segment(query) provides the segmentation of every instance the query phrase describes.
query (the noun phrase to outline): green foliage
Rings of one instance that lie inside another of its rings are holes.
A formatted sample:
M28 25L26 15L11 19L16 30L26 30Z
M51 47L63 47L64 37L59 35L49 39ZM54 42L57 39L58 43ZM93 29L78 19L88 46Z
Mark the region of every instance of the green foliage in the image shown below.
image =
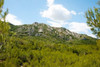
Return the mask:
M9 32L9 27L8 23L5 22L0 20L0 67L100 67L100 49L97 48L100 46L97 46L95 42L96 40L91 38L87 39L81 39L83 40L78 39L70 41L66 41L66 39L61 39L56 37L52 37L55 36L57 35L55 34L51 34L54 35L52 36L45 37L41 36L20 36L16 35L14 31L12 31L16 29L20 26L17 27L17 26L10 25L12 29L11 28ZM0 0L0 8L3 4L2 0ZM4 13L4 17L3 17L5 20L5 17L7 14L8 13ZM98 45L100 44L100 42L99 40L97 41ZM51 30L54 31L53 33L55 32L55 29ZM64 30L67 30L63 28L61 28ZM47 26L44 27L47 28ZM39 27L35 28L38 29L38 28ZM23 25L26 26L28 25ZM25 27L24 30L26 29Z
M10 40L10 42L2 48L1 52L0 53L0 62L1 67L21 67L19 66L28 67L53 67L57 66L58 67L58 66L63 67L91 67L91 66L95 67L99 67L100 65L100 58L99 53L100 55L100 50L98 50L98 46L94 45L80 45L82 44L78 45L70 44L57 43L53 41L51 41L47 38L37 37L26 36L22 37L17 37L13 36Z
M86 12L86 15L85 15L87 19L87 23L91 28L91 30L93 33L94 34L98 37L100 37L100 8L94 8L94 10L90 9ZM98 3L99 5L99 2Z
M6 12L5 11L3 16L2 13L3 15L2 10L2 9L4 2L4 0L0 0L0 45L7 43L5 41L7 40L7 36L10 28L8 24L8 23L5 22L5 18L8 13L8 8ZM4 21L1 20L2 18L3 20Z
M4 3L4 0L0 0L0 7L1 9Z
M98 40L97 41L97 45L100 49L100 39Z

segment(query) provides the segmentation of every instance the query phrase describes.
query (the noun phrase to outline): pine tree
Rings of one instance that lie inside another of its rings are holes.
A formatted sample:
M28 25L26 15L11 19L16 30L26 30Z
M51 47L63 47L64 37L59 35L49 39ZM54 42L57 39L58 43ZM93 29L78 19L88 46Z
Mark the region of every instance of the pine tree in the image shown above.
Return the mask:
M3 13L2 8L3 8L4 0L0 0L0 45L5 44L8 34L10 28L8 24L5 20L8 13L8 8L7 11Z
M100 36L100 8L94 8L94 10L90 9L87 11L85 17L86 15L87 20L87 24L91 27L91 30L93 33L94 34L97 36L98 39ZM100 6L100 1L98 1L98 5Z

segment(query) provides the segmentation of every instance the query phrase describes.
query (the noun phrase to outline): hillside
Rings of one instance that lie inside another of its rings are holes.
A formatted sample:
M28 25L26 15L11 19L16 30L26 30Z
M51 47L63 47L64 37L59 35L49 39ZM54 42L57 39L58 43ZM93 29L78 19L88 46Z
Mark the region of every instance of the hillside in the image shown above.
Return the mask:
M81 43L79 42L83 42L80 44L96 44L95 39L96 41L96 39L86 35L87 34L80 34L73 32L72 32L69 30L65 28L61 27L52 27L48 25L41 23L36 22L32 24L26 24L17 26L11 25L13 24L10 24L11 28L11 32L12 31L16 32L17 36L34 36L32 37L36 36L34 37L39 37L51 39L51 41L54 40L54 41L57 40L64 42L68 42L66 43L70 42L75 43L76 40L78 45L79 44Z
M33 0L29 1L21 0L22 1L14 0L11 1L7 0L0 0L0 67L100 67L100 38L99 40L100 34L100 8L96 8L96 6L92 12L92 8L85 13L85 17L87 18L87 21L82 16L86 10L86 9L96 5L93 3L97 2L95 0L93 1L87 1L83 0L79 1L71 0L67 1L68 0L62 0L58 1L54 0L38 0L40 1ZM67 29L65 29L69 27L72 27L73 31L75 28L75 30L79 29L83 32L87 31L90 33L89 29L94 33L93 34L97 36L97 39L90 36L86 34L81 34L74 32L71 31ZM31 22L34 21L39 21L44 22L42 23L34 22L33 24L29 24L27 23ZM60 27L51 27L55 24ZM50 25L45 24L43 23L48 22ZM10 9L10 11L7 9L6 11L6 7ZM99 6L100 5L100 1L98 1ZM66 28L61 27L61 26L65 26ZM90 28L87 25L87 24L91 27ZM85 21L88 23L86 24ZM46 3L46 7L45 5ZM80 5L81 3L81 7Z
M96 40L93 38L86 35L74 33L75 32L70 32L70 31L64 28L57 28L46 25L47 24L33 23L35 24L27 25L23 25L17 26L10 24L11 28L9 32L8 31L9 35L5 35L8 37L3 37L3 41L0 42L1 43L0 48L0 67L60 67L58 66L63 67L100 67L100 50L98 46L96 44ZM75 38L70 38L72 39L66 37L66 39L62 37L66 35L72 37L72 36ZM55 36L53 36L57 34L59 35ZM6 23L1 23L4 24ZM7 26L7 23L6 24ZM55 31L52 31L53 30ZM57 37L58 36L60 37ZM80 36L82 37L79 37Z

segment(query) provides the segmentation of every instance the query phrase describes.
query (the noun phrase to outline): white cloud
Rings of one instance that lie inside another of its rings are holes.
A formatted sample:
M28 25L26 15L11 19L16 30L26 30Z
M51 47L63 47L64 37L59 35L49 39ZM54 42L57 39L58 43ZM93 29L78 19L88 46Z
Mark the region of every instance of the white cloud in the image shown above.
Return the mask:
M6 21L11 23L15 25L22 25L22 23L16 16L12 14L8 14L6 17Z
M51 26L56 27L62 27L62 25L58 23L52 21L48 21L48 24L49 22Z
M97 38L95 35L90 33L90 34L87 35L93 37L96 38Z
M47 3L48 9L41 12L39 13L43 16L42 17L50 19L51 20L47 22L50 23L51 26L57 27L61 27L66 25L67 23L65 21L70 19L71 17L71 15L76 15L76 12L74 11L70 11L63 6L64 5L58 4L54 4L54 0L47 0Z
M91 31L89 26L85 23L75 22L71 22L67 24L67 28L71 31L79 33L86 34L89 36L95 37L96 39L96 36L92 34L93 33L89 31Z
M85 14L83 12L77 13L76 12L72 10L73 11L70 11L63 6L64 5L59 4L55 4L54 1L55 0L47 0L47 3L48 9L41 12L40 13L42 17L50 19L51 20L46 22L50 23L51 26L58 27L65 27L74 32L81 33L89 35L93 37L96 37L93 35L92 34L90 31L90 27L88 27L86 23L74 22L65 22L70 19L71 19L72 15L78 15L76 14L81 15Z
M75 11L71 11L72 14L75 15L76 15L76 12Z
M48 21L48 24L49 22L51 26L56 27L63 27L68 23L62 22L64 21L57 23L59 22Z
M53 5L54 1L55 0L47 0L47 4L48 2L47 6L49 7L49 6Z
M81 33L85 32L83 33L88 33L89 29L90 31L90 27L88 27L86 23L74 22L72 22L68 24L68 27L71 31L79 33L81 32Z
M56 27L65 27L71 31L74 32L83 34L87 34L89 36L96 38L96 36L92 34L92 33L89 26L85 23L75 22L59 22L59 23L51 21L49 21L47 22L51 24L51 26Z
M61 5L52 5L52 6L48 8L49 9L42 12L41 13L42 17L48 18L52 20L53 21L63 21L67 20L71 18L71 17L70 13L71 15L70 11L69 11L66 9Z
M53 21L61 21L65 21L70 19L72 14L75 15L76 15L76 12L74 11L70 11L63 6L64 5L58 4L54 4L54 0L47 0L48 9L41 12L39 13L43 16L42 17L48 18ZM59 23L60 22L58 22L58 23Z

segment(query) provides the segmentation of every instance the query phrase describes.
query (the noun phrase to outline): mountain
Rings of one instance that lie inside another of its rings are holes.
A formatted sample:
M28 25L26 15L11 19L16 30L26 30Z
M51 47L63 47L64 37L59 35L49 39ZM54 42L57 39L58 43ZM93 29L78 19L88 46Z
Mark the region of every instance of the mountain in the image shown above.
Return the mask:
M11 29L10 30L6 35L6 36L2 34L0 36L1 39L0 40L1 45L0 46L0 67L94 67L100 67L100 55L99 40L96 46L96 39L93 38L83 34L80 34L72 32L64 28L51 27L51 26L41 23L32 23L34 24L26 25L22 25L16 26L12 24L10 24ZM2 27L0 28L6 30L3 28ZM5 25L4 25L2 26L7 26Z
M54 38L58 40L71 41L73 41L78 40L76 41L81 40L83 41L83 40L87 42L87 41L90 42L94 42L95 40L95 38L93 38L84 34L80 34L73 32L72 32L69 30L65 28L61 27L53 27L43 23L34 22L36 23L31 24L27 24L15 26L15 25L10 24L11 28L11 31L17 32L15 33L19 36L30 36L43 37L50 38L50 37Z

